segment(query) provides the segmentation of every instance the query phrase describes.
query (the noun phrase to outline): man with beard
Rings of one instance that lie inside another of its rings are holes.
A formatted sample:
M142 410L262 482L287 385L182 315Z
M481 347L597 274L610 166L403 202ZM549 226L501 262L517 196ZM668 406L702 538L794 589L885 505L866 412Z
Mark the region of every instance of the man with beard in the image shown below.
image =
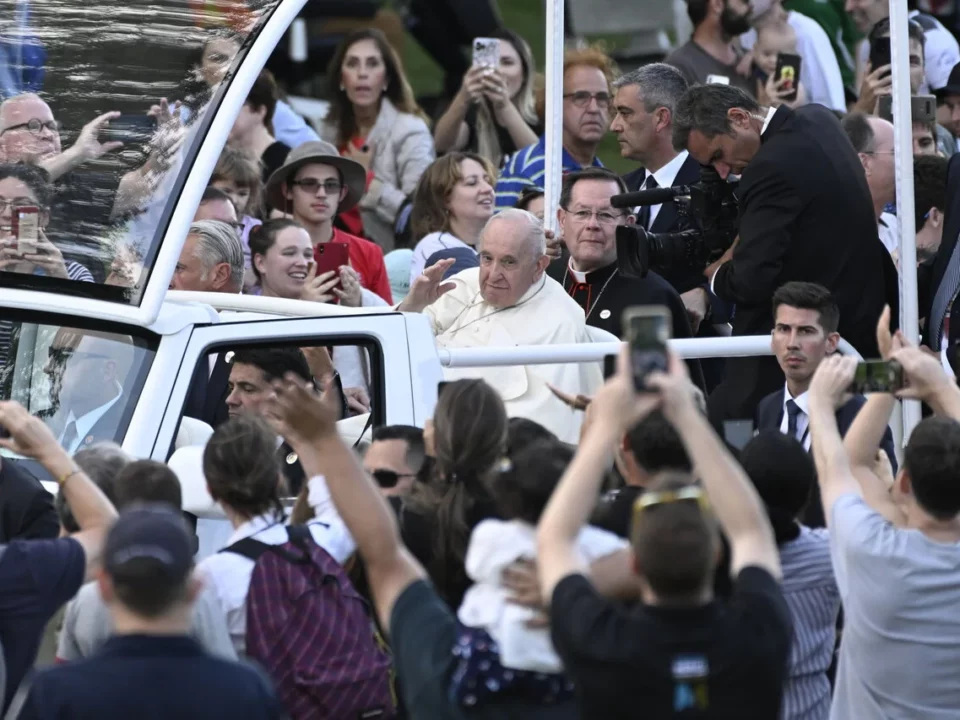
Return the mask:
M690 84L718 83L735 86L753 96L755 89L752 79L739 74L737 68L743 53L733 40L751 29L750 20L751 9L749 0L687 0L688 15L694 26L693 35L689 41L668 56L665 62L681 70Z

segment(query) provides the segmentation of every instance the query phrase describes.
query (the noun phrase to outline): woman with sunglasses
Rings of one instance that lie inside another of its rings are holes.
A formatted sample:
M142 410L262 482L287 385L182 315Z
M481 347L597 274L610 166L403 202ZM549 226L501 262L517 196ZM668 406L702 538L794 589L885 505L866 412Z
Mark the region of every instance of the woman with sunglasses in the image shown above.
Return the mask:
M95 282L90 270L79 263L66 260L58 247L52 243L44 232L50 221L50 209L53 196L53 188L45 171L32 165L18 164L14 165L0 165L0 271L51 277L86 282ZM38 228L36 240L18 238L14 231L14 214L25 208L34 208L38 210Z

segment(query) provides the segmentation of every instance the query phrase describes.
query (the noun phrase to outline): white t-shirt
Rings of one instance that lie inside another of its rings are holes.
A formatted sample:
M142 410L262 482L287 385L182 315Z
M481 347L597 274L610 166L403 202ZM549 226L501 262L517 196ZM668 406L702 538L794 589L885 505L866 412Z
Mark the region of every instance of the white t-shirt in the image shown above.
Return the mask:
M824 29L812 18L791 10L786 18L797 35L797 50L802 59L800 80L806 91L809 102L821 104L831 109L846 112L845 94L839 65L830 40ZM746 49L752 49L757 39L757 34L754 29L740 36L741 45Z

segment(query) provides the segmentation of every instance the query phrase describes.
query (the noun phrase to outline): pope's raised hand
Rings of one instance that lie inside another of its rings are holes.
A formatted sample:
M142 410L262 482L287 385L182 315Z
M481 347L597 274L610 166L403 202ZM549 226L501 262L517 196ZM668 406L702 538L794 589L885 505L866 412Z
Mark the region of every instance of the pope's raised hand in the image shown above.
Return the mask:
M405 312L420 312L425 308L438 300L442 296L456 287L453 282L443 283L444 275L455 263L455 259L447 259L438 262L426 269L413 283L409 293L398 309Z

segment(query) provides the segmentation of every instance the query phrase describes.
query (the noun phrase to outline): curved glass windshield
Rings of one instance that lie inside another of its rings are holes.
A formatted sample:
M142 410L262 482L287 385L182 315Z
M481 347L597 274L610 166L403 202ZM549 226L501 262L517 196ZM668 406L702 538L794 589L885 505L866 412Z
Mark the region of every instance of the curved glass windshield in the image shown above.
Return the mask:
M15 400L46 422L60 442L68 451L73 452L100 441L122 441L156 351L156 340L123 333L25 321L0 320L0 400Z
M14 0L15 11L0 16L0 230L0 286L30 287L137 304L183 182L225 89L242 57L280 0Z

